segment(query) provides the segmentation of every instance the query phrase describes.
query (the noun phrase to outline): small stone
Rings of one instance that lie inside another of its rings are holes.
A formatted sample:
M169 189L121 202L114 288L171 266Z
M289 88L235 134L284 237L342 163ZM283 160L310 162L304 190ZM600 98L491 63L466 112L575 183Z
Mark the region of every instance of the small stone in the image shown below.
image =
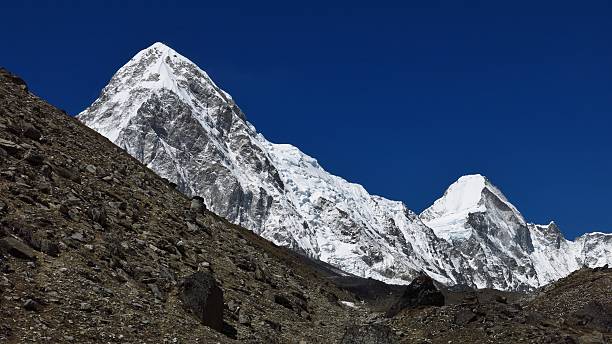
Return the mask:
M163 294L160 290L156 283L151 283L146 285L148 286L155 298L159 299L160 300L165 300L165 298Z
M8 278L4 276L0 276L0 290L7 289L12 287L12 284Z
M85 170L88 172L92 174L96 174L97 169L94 165L88 164L90 165L86 165Z
M88 210L88 214L91 220L103 226L103 227L106 226L107 222L107 216L106 212L104 208L91 208Z
M85 242L85 240L83 232L79 231L72 234L70 238L77 241L81 242Z
M63 178L71 180L75 182L80 183L81 179L79 174L75 172L68 168L61 166L54 166L53 171Z
M82 311L89 312L93 311L93 308L91 304L86 302L82 302L84 303L80 303L80 310Z
M231 300L227 303L227 307L230 312L235 313L239 310L240 306L239 305L236 301L232 300Z
M499 295L495 295L495 299L497 302L506 304L507 302L507 298L504 296Z
M294 307L290 300L284 295L280 295L280 294L274 296L274 302L288 309L292 310L295 308Z
M197 231L199 228L196 224L191 222L187 222L187 230L192 233Z
M39 311L42 309L42 305L38 302L32 299L27 299L23 305L24 309L28 310L29 311Z
M211 266L209 262L203 261L198 264L198 271L209 271Z
M70 219L74 221L78 221L80 218L79 213L77 209L69 209L67 214Z
M247 315L245 310L242 308L239 309L238 319L239 323L245 325L250 325L251 321L251 318Z

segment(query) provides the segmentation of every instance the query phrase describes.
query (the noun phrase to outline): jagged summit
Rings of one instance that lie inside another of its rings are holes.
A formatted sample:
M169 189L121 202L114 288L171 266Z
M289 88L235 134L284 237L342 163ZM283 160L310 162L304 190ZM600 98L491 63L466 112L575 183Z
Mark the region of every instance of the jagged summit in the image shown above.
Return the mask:
M76 116L92 128L102 133L112 141L120 140L120 131L130 126L132 120L144 103L154 97L162 96L167 93L193 107L208 110L211 105L220 103L233 105L230 95L220 89L210 78L207 74L194 63L163 43L157 42L149 47L140 51L114 74L109 83L102 91L98 99L87 109ZM153 118L158 118L160 113L152 113ZM198 116L197 120L205 121L204 116ZM212 103L209 95L217 100ZM99 117L100 112L105 115Z
M496 186L492 184L488 178L480 174L464 175L448 187L443 196L435 201L433 205L423 211L420 216L424 223L433 229L438 236L448 240L465 239L470 235L470 231L463 226L469 214L483 212L500 208L507 208L512 211L521 222L525 222L519 211L511 204L500 190Z

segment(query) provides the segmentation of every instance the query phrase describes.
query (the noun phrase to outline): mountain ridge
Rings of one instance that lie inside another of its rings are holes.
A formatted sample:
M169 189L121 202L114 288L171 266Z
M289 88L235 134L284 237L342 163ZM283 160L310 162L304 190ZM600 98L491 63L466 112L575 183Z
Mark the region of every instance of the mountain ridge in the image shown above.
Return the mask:
M354 274L394 283L406 283L423 270L446 285L464 284L510 290L534 288L564 276L580 266L579 262L565 261L566 270L560 271L533 259L534 246L532 235L542 239L535 247L548 248L549 243L536 225L529 224L503 194L484 177L479 175L462 177L484 185L479 194L470 187L474 199L457 213L452 213L444 228L434 223L448 217L445 211L425 211L419 215L407 208L404 203L369 194L363 187L328 173L312 158L291 145L271 143L251 125L230 96L215 85L206 73L186 58L161 43L157 43L139 53L115 74L98 99L78 116L81 121L105 136L162 176L176 183L182 192L201 195L213 211L280 245L286 246ZM575 249L571 244L561 245L538 259L543 260L553 253L561 257ZM166 88L160 80L160 65L164 66L164 76L176 78ZM444 232L461 234L456 245ZM602 262L592 257L581 261ZM546 275L540 281L538 274Z

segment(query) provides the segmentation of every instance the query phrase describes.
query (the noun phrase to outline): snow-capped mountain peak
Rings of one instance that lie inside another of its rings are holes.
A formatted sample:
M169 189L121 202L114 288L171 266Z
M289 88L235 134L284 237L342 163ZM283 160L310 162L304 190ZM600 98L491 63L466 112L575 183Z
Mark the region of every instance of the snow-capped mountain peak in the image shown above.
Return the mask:
M79 114L79 118L92 128L103 133L112 141L118 141L121 130L128 126L130 122L137 114L137 110L154 94L170 92L192 107L206 107L209 102L201 103L202 95L216 97L216 102L231 103L231 97L217 86L204 71L191 61L163 43L157 42L147 48L140 51L114 74L108 85L102 90L100 97L86 110Z
M364 187L329 173L313 158L291 145L271 143L251 125L231 97L217 86L202 69L163 43L156 43L139 52L114 75L95 102L78 116L81 121L102 134L160 175L177 184L179 189L189 195L202 195L209 209L279 245L285 246L354 274L395 283L407 283L421 271L448 285L458 284L505 289L526 289L563 276L576 267L562 257L587 261L590 252L609 252L597 245L603 240L597 236L584 238L580 251L574 243L557 239L553 229L539 227L533 231L540 236L531 236L530 227L518 211L494 185L481 175L464 176L455 182L440 199L419 216L400 202L369 194ZM558 264L546 263L550 255L565 263L564 269L555 269Z
M471 233L470 229L463 226L467 220L469 214L490 211L494 211L500 208L504 208L512 212L521 223L525 222L521 214L507 199L501 191L484 176L480 174L464 175L448 187L443 196L435 201L432 206L423 211L420 216L424 223L431 227L439 237L449 241L466 239Z

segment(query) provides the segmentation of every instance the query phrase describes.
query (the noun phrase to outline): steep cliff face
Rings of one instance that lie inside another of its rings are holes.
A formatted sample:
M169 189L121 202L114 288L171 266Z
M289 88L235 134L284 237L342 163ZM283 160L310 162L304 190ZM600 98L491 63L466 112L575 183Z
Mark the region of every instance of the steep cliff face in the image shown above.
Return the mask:
M478 189L478 179L455 192L442 206L434 206L419 217L402 203L371 195L363 187L326 172L314 159L292 145L271 143L252 126L230 96L216 85L202 69L164 44L156 43L140 52L116 73L95 102L78 116L81 121L102 134L162 176L176 183L181 191L190 195L200 195L214 212L276 243L329 263L350 273L396 283L407 283L422 270L445 284L464 284L512 289L537 287L550 278L540 279L531 257L536 251L531 232L533 228L493 185L484 181L485 187Z

